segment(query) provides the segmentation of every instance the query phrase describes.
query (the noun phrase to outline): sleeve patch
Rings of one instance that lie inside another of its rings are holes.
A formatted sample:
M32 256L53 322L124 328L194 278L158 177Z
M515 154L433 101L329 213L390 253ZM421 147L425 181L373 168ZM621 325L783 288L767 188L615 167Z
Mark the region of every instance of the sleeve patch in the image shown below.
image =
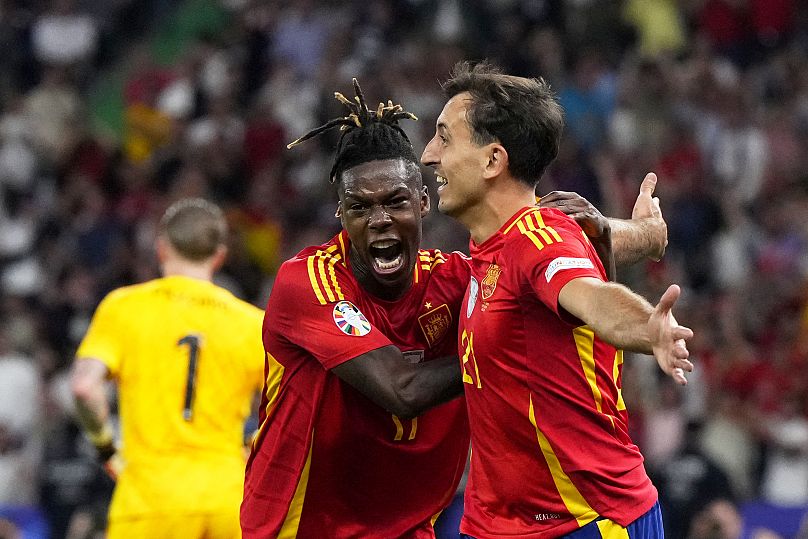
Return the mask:
M552 261L548 266L545 272L545 280L549 283L556 273L563 270L580 268L593 269L594 265L590 259L585 258L559 257Z
M334 306L333 313L334 322L341 331L347 335L356 336L364 336L371 332L371 325L365 316L351 303L347 301L341 301Z

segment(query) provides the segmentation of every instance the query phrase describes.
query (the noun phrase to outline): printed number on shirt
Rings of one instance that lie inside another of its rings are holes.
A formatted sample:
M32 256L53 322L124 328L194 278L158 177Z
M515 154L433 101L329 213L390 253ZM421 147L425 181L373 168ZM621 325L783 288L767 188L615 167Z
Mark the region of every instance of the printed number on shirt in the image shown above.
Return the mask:
M193 404L195 392L197 366L199 354L200 338L196 335L186 335L177 342L178 346L187 345L189 358L188 365L188 372L186 380L185 395L183 410L183 419L186 421L191 421L193 417Z
M482 386L477 363L473 348L473 332L467 332L463 330L461 341L464 351L462 359L463 377L463 382L481 389Z

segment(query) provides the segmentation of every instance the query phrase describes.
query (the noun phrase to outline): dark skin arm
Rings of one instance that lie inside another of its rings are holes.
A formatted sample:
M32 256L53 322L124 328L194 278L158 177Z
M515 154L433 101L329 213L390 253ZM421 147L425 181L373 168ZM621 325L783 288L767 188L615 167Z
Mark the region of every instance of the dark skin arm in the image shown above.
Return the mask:
M612 233L610 220L603 216L588 200L574 192L554 191L540 198L539 206L558 209L573 218L579 225L590 240L605 268L608 280L616 280L616 258L612 243Z
M455 356L438 359L414 364L405 359L397 347L389 345L358 356L332 369L333 373L369 398L378 405L403 419L409 419L417 416L430 408L459 396L463 393L463 386L459 359Z
M627 220L604 217L595 207L584 198L573 192L554 191L541 198L539 206L556 208L574 218L596 246L604 240L595 241L604 233L609 232L615 262L617 266L627 266L635 263L646 257L657 261L663 256L667 242L667 227L659 207L659 201L653 194L657 179L655 174L649 172L641 184L639 194L634 206L631 219ZM599 256L603 257L598 250Z

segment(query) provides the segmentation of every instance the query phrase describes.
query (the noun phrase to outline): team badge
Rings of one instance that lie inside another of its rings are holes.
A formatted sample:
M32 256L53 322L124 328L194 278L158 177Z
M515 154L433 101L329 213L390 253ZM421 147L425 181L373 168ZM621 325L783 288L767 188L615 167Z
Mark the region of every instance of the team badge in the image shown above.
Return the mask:
M483 301L487 301L494 294L497 284L498 278L502 271L500 267L496 264L491 264L488 268L481 285L481 296Z
M351 303L347 301L340 301L334 306L333 313L333 318L338 328L347 335L358 336L363 336L368 334L371 330L371 325L364 315Z
M479 286L477 280L472 276L470 281L469 290L469 297L467 305L467 318L470 318L475 306L477 299L479 290Z
M452 316L447 304L443 304L418 317L419 324L425 337L430 347L443 338L450 326L452 321Z

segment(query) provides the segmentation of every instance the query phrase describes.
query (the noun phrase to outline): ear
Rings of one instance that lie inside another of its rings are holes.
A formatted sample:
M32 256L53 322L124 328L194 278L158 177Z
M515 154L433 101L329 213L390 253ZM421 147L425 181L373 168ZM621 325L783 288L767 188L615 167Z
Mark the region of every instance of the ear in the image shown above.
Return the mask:
M335 216L336 218L341 219L342 217L342 208L341 203L338 202L337 207L335 214Z
M170 246L165 238L161 236L157 236L155 243L155 249L158 261L160 265L164 264L169 255Z
M431 200L429 195L427 186L423 185L420 199L421 215L422 218L426 216L429 213L431 205Z
M228 248L224 245L220 245L212 256L211 261L212 271L215 272L219 270L224 263L228 252Z
M485 164L484 175L485 179L493 178L502 175L508 171L509 165L509 157L507 152L501 144L497 143L493 143L488 146L487 160Z

